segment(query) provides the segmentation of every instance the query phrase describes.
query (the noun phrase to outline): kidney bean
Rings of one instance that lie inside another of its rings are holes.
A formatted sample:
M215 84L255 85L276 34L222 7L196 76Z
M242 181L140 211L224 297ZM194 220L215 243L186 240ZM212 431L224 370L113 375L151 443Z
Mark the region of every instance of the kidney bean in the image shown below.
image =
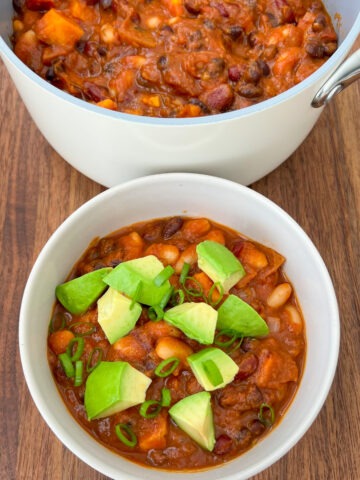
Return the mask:
M24 6L25 4L25 0L12 0L12 4L15 11L19 14L21 14Z
M180 230L183 224L183 221L181 217L173 217L166 222L163 228L163 230L162 234L164 239L167 240L173 236L174 234Z
M216 441L213 452L217 455L223 455L227 453L231 450L233 445L233 441L229 436L225 434L221 434L216 440Z
M99 102L104 99L108 96L105 88L99 86L93 83L89 82L84 82L83 86L83 90L86 96L86 97L95 102Z
M204 102L211 110L221 112L225 111L230 107L233 102L234 98L234 93L231 87L227 84L222 84L208 92L204 96Z
M46 71L45 76L46 80L51 81L53 81L55 79L56 75L54 69L55 68L51 65Z
M196 98L191 98L189 101L190 104L196 105L200 107L203 112L203 113L208 114L210 113L210 111L208 107L200 100Z
M239 65L234 65L228 68L228 77L231 81L235 82L239 81L243 74L245 70L244 68Z
M158 58L157 62L157 66L159 70L162 70L166 68L168 61L167 57L166 55L162 55Z
M261 79L262 75L262 70L258 63L256 62L252 62L249 66L247 70L245 71L244 78L246 82L253 83L255 84Z
M312 42L307 43L305 47L306 52L313 58L323 58L325 55L325 49L324 45L320 44L320 43L312 41Z
M242 27L238 25L233 25L229 27L226 32L230 37L233 41L236 41L244 38L244 31Z
M158 241L161 237L163 228L163 224L160 222L158 223L152 223L146 227L142 234L143 239L148 242L153 242Z
M245 353L241 358L239 363L238 364L239 370L235 377L234 381L240 381L244 380L253 374L256 370L258 366L258 359L255 354L251 353Z
M269 66L264 60L260 59L256 61L258 62L257 63L262 72L263 76L268 76L270 73L270 68Z
M254 420L248 424L248 428L251 433L256 436L257 436L261 435L264 431L266 427L260 421L255 419L256 420Z

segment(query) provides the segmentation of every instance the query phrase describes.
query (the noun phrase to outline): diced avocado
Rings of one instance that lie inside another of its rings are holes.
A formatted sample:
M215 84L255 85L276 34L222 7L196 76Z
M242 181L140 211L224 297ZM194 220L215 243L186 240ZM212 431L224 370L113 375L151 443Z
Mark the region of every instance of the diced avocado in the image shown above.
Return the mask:
M132 367L129 363L120 361L112 362L107 362L103 361L91 372L87 379L86 383L84 403L88 419L91 420L106 417L122 411L133 406L143 403L145 401L146 391L152 380L139 371Z
M212 452L215 444L215 431L213 418L213 414L211 406L211 395L207 392L200 392L186 397L178 402L170 408L169 413L178 426L203 448Z
M158 305L171 288L169 280L165 281L161 286L156 286L153 281L159 273L165 268L159 259L153 255L144 257L121 263L110 273L105 277L104 282L113 288L127 295L128 297L133 298L136 293L138 293L136 300L140 303L150 306Z
M187 360L196 378L200 384L205 390L210 391L223 387L232 381L239 370L239 368L235 362L225 352L218 348L213 347L209 347L187 357Z
M114 343L120 338L128 334L134 327L141 314L142 310L141 306L116 290L111 287L100 297L97 303L98 309L98 321L111 345Z
M223 303L218 310L217 330L229 330L242 336L256 337L260 336L264 336L269 333L269 329L266 323L260 315L247 303L236 296L231 294Z
M221 285L223 293L227 293L246 273L241 263L229 249L223 245L214 241L206 240L197 245L196 250L198 257L198 267L209 276L214 283L218 283Z
M197 303L193 302L185 302L164 312L164 320L180 329L182 332L190 338L196 340L200 343L205 344L212 344L214 340L215 331L217 320L217 311L208 304L201 302Z
M55 290L55 294L60 303L71 313L77 315L85 312L99 297L107 287L107 283L104 283L103 278L108 275L112 268L110 267L106 267L101 269L96 270L73 279L65 283L58 285Z

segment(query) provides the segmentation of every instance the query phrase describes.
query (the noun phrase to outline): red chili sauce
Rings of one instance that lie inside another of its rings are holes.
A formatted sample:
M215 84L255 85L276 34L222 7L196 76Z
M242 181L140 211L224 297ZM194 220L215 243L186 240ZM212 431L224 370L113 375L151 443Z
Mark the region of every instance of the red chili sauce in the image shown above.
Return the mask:
M249 449L281 421L298 388L304 366L306 350L305 328L300 308L291 284L282 271L285 258L273 250L257 243L230 229L203 218L172 217L139 223L122 229L103 238L94 240L72 270L69 280L104 267L114 267L122 262L150 255L156 256L165 266L171 265L174 271L169 281L173 287L184 291L185 301L195 302L206 301L218 308L226 298L214 289L212 280L199 268L196 247L202 241L211 240L225 245L240 261L247 274L229 291L253 307L265 321L269 329L268 335L257 338L239 338L229 345L229 336L216 332L214 347L221 349L229 355L239 368L235 378L224 387L210 391L215 430L215 445L212 452L202 448L170 418L169 408L187 396L203 391L186 360L186 356L208 347L190 338L179 329L163 320L150 321L148 307L144 306L134 329L111 345L97 321L97 304L92 305L83 315L71 315L57 301L50 325L48 340L48 359L56 384L67 407L77 422L102 444L128 459L144 466L173 470L194 470L207 468L227 462ZM140 413L140 404L105 418L89 421L84 406L85 383L89 374L85 366L95 366L100 357L106 361L125 361L153 380L146 393L146 399L160 401L163 388L169 389L171 398L170 405L162 408L154 418L144 418ZM58 355L65 352L72 338L80 336L84 339L84 349L80 358L84 365L82 385L74 386L74 379L66 377ZM164 343L182 360L177 368L167 377L158 377L154 370L163 360ZM116 435L117 424L127 425L137 439L136 446L127 446ZM190 266L186 283L180 285L179 278L185 262Z
M195 117L240 109L273 97L299 83L320 67L337 50L337 35L322 2L317 0L64 0L13 0L15 12L12 41L16 55L36 73L54 85L77 97L106 108L132 114L159 117Z

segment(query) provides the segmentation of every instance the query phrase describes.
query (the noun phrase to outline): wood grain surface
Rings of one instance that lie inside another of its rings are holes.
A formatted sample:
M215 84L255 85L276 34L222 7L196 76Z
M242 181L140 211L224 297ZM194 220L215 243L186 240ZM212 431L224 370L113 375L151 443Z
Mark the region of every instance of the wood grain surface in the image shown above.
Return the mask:
M253 480L360 480L360 281L360 80L338 96L325 110L308 138L288 160L268 176L254 184L252 188L268 197L288 212L311 237L327 265L337 293L341 317L341 346L338 367L332 389L320 414L303 438L288 454L270 468L256 476ZM69 214L104 188L75 171L52 149L33 123L2 64L0 64L0 264L1 271L0 290L0 480L107 480L104 476L91 469L66 449L49 429L38 412L29 394L21 368L18 346L18 318L22 294L28 275L37 256L50 235ZM360 47L360 38L355 47Z

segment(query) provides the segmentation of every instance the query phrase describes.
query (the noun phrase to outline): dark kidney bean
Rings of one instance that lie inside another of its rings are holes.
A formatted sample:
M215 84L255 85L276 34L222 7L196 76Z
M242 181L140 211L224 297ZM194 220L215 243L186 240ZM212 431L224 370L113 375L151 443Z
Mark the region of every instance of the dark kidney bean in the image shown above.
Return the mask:
M86 97L95 102L99 102L104 99L108 96L105 88L99 86L93 83L89 82L84 82L83 86L83 90L86 96Z
M180 230L183 224L183 221L181 217L173 217L166 222L163 228L163 230L162 234L164 239L167 240L173 236L174 234Z
M256 420L254 420L248 424L248 428L251 433L256 436L257 436L261 435L264 431L266 427L260 421L255 419Z
M241 78L245 70L246 69L242 66L238 65L234 65L228 68L228 77L231 81L236 82L238 82Z
M205 114L209 114L210 112L209 108L200 100L196 98L191 98L189 101L190 104L196 105L200 107Z
M236 41L244 38L244 31L242 27L238 25L233 25L229 27L226 32L230 37L233 41Z
M25 2L25 0L12 0L12 4L15 11L16 12L20 14L22 13L22 10L24 6Z
M256 62L252 62L249 66L247 70L245 71L244 78L246 82L253 83L255 84L261 79L262 75L262 70L258 63Z
M45 76L46 80L51 81L53 81L55 79L56 75L54 69L55 68L51 65L46 71Z
M234 98L234 94L232 88L227 84L222 84L208 92L204 96L204 102L210 109L214 111L221 112L225 111L230 107L233 102Z
M257 63L262 72L263 76L268 76L270 73L270 68L269 66L264 60L260 59L256 61L258 62Z
M244 380L253 374L256 370L258 366L258 359L255 354L251 353L245 353L241 358L240 362L238 363L239 369L238 373L236 375L234 380L237 381L242 381Z
M224 434L221 434L216 440L216 441L213 452L217 455L223 455L227 453L231 450L233 445L233 441L228 435Z
M157 62L157 66L159 70L162 70L166 68L168 61L167 57L166 55L162 55L158 58Z
M150 242L154 242L159 240L162 234L163 226L162 222L158 222L160 223L152 223L146 227L142 234L143 239L146 241Z
M306 52L312 57L315 58L323 58L325 55L325 49L324 45L317 42L312 41L312 42L307 43L305 47Z

